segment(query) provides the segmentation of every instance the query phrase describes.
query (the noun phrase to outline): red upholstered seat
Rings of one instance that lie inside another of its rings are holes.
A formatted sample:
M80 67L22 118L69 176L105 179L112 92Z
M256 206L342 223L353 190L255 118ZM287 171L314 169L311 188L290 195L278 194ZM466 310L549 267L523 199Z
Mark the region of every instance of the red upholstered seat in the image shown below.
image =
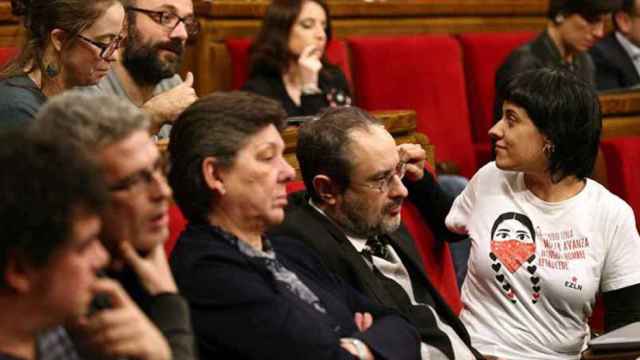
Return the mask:
M421 35L415 36L372 37L353 37L347 39L351 54L353 77L356 93L356 104L368 110L415 109L417 113L417 130L426 134L435 146L437 161L454 161L460 169L463 176L471 176L477 168L472 144L461 49L455 38L445 35Z
M485 163L491 160L491 146L488 131L493 124L495 95L495 74L497 70L512 50L531 40L536 36L536 32L507 32L505 33L465 33L458 35L463 51L467 94L475 152L479 167Z
M249 64L249 48L253 39L251 38L230 38L226 40L226 45L231 59L232 75L232 89L237 89L241 88L248 78ZM339 67L345 75L350 85L352 84L352 78L347 47L344 41L340 40L332 40L328 45L326 51L327 58L329 62Z
M608 187L611 191L626 201L634 210L636 221L636 225L640 224L640 141L640 137L619 137L615 138L602 139L601 146L605 159L607 171Z
M0 66L3 66L11 60L18 54L19 50L18 48L12 47L0 47Z
M420 212L410 203L406 201L403 206L402 211L402 215L403 221L407 229L416 242L416 246L420 254L427 273L431 281L436 288L456 314L461 310L462 306L459 291L457 286L455 272L451 256L448 245L436 241L428 227L422 219ZM287 192L292 192L304 190L304 185L302 181L295 181L287 184ZM427 170L432 171L428 166Z
M169 257L174 247L179 236L186 227L187 221L184 217L179 208L175 203L172 203L169 209L169 230L170 232L168 240L164 243L165 252Z

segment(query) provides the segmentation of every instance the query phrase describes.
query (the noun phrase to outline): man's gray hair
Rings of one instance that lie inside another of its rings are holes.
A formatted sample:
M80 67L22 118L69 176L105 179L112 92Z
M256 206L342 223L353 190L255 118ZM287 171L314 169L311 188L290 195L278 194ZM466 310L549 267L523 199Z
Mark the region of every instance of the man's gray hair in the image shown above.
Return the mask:
M124 139L136 131L148 131L150 124L149 116L127 100L111 95L81 93L80 91L68 91L49 100L38 112L32 127L36 131L53 136L67 139L92 152L98 151L104 147Z

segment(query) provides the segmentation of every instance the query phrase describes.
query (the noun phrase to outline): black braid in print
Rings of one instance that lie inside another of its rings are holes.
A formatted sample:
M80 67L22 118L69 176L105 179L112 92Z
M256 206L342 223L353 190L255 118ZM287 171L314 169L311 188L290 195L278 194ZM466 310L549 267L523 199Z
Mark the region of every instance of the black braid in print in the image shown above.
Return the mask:
M492 251L488 254L492 261L491 267L495 274L495 278L507 298L514 304L517 302L512 286L507 280L505 276L501 271L504 267ZM531 275L529 278L532 290L531 301L534 305L537 303L540 297L541 284L540 283L540 278L537 274L537 266L533 263L536 257L535 254L527 259L526 271Z

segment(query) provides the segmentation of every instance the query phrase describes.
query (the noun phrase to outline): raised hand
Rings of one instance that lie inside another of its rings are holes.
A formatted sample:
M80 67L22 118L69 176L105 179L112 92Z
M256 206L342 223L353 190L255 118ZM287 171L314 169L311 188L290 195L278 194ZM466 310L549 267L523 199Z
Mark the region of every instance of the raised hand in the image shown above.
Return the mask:
M92 289L95 295L99 294L108 298L111 307L77 319L67 326L75 342L83 354L88 355L92 358L96 358L101 355L110 358L118 358L123 357L141 360L171 360L171 353L168 343L159 331L130 298L122 287L116 282L110 279L98 279Z
M157 132L162 125L166 123L172 123L184 109L197 100L198 98L193 87L194 76L190 71L186 76L183 83L167 91L161 93L155 96L142 105L142 109L151 115L153 120L152 132Z
M424 167L426 159L426 153L420 145L416 144L402 144L397 146L397 150L399 155L400 161L406 162L406 171L405 175L409 181L421 180L424 175Z
M319 72L322 68L322 64L320 60L323 52L321 48L319 48L314 45L307 45L302 51L298 59L299 70L303 88L311 86L318 87L318 80Z
M171 273L162 243L156 245L144 258L139 254L128 241L124 241L119 244L120 253L126 263L133 268L144 287L152 296L162 293L177 293L177 287L174 279Z

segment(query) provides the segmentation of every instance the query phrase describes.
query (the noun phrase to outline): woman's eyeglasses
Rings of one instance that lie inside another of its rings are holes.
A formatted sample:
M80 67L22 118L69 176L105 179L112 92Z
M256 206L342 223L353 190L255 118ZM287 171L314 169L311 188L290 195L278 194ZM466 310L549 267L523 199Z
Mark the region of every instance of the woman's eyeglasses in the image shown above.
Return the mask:
M100 50L99 57L105 60L111 57L116 50L121 47L122 42L125 37L120 35L115 38L109 43L102 43L91 39L80 34L78 34L77 37L86 42L96 47Z
M166 28L167 30L172 31L177 27L180 22L184 23L188 35L193 36L197 35L200 29L200 25L196 18L192 15L181 17L174 13L169 11L156 11L134 7L129 6L126 10L142 13L146 15L158 24Z

